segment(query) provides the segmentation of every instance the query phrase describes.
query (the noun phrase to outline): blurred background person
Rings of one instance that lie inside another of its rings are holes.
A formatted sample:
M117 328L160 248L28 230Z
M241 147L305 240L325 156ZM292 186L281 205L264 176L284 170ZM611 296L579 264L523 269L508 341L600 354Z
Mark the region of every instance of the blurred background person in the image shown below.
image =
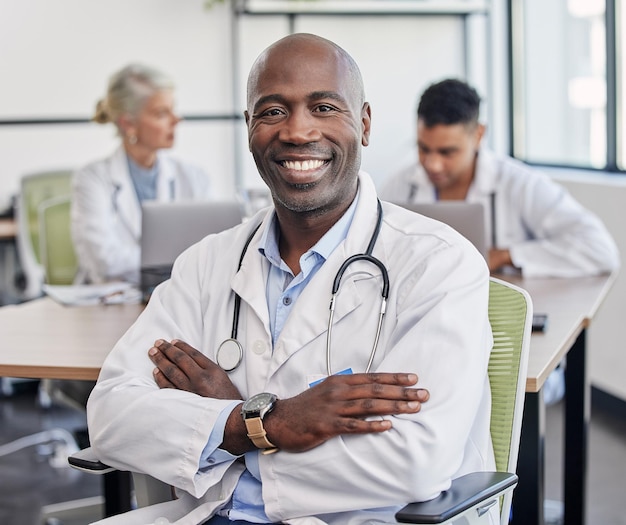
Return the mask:
M175 112L174 83L168 76L150 67L132 63L114 74L110 79L106 96L98 102L93 120L101 124L114 123L122 143L111 156L91 163L76 172L73 179L72 196L72 234L79 265L76 283L100 283L118 280L139 284L140 273L141 202L148 201L210 200L210 180L207 173L162 151L174 146L176 126L181 119Z
M615 242L599 218L576 201L565 188L546 175L511 157L499 157L482 144L486 126L479 122L480 98L474 88L459 80L449 79L430 85L422 95L417 109L417 144L419 163L411 165L387 179L379 195L383 199L398 203L427 202L450 200L463 200L482 203L487 215L487 237L490 241L488 264L492 272L514 269L529 277L576 277L611 272L619 267L619 254Z
M388 179L379 194L380 198L401 204L407 203L458 200L482 203L487 215L487 238L490 242L487 262L492 273L516 271L530 277L578 277L615 271L620 265L619 252L613 239L601 220L575 200L566 189L544 174L511 157L499 157L482 144L486 126L479 122L480 98L474 88L457 79L447 79L429 86L421 96L417 112L417 144L419 163L410 165ZM543 387L544 401L548 404L556 403L563 397L565 390L563 363L551 373Z

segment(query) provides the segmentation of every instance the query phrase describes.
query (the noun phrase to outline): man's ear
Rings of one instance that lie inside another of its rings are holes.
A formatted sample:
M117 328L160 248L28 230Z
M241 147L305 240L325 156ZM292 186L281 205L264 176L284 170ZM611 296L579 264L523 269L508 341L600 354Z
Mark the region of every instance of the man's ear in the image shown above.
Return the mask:
M369 103L365 102L362 109L361 116L361 120L363 128L362 135L362 146L367 147L369 144L369 140L371 125L371 107Z
M480 146L482 140L486 132L486 125L481 123L478 123L474 132L475 149L478 150Z

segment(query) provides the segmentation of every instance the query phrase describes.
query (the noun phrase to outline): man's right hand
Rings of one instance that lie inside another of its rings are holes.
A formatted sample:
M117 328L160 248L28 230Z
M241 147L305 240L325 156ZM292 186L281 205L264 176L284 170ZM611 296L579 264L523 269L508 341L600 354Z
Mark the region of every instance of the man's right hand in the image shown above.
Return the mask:
M392 421L381 417L392 415L418 413L422 403L429 399L428 390L415 388L418 379L415 374L397 373L369 373L367 374L333 375L313 387L292 398L278 400L274 409L264 420L264 426L269 440L281 450L293 452L302 452L313 448L336 436L344 434L358 434L383 432L392 428ZM222 447L234 454L240 454L254 448L248 438L238 406L230 415ZM242 432L246 439L242 441Z

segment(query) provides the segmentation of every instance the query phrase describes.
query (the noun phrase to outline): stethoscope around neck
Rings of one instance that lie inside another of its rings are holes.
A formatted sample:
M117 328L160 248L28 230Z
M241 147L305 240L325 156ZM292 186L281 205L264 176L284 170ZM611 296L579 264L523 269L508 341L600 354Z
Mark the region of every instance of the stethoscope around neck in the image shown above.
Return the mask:
M381 272L382 279L381 302L376 332L365 372L369 372L376 354L379 341L389 293L389 281L388 272L384 264L372 254L376 242L382 225L383 212L381 204L378 200L378 213L376 225L365 253L353 255L344 261L340 267L334 279L331 294L326 343L326 366L328 376L332 375L331 358L331 346L332 328L337 294L344 274L350 265L358 261L365 261L377 266ZM242 345L238 340L238 325L241 302L240 294L235 294L231 337L223 341L218 348L216 358L218 364L225 372L232 372L242 363L244 350ZM260 223L250 235L246 241L239 259L238 270L240 269L249 245L260 226Z

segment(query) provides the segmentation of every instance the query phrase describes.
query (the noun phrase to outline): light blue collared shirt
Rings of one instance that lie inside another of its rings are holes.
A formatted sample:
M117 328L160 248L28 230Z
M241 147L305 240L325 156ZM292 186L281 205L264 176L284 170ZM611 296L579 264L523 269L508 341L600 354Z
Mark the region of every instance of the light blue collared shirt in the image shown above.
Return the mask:
M331 254L346 237L354 216L358 199L358 194L346 212L320 240L300 258L300 273L296 276L281 258L279 250L279 232L276 215L272 217L260 240L258 250L271 263L266 285L266 297L270 320L270 329L273 347L278 339L285 323L296 301L304 289ZM227 516L231 520L243 520L255 523L271 523L265 513L258 457L259 451L252 451L245 454L246 469L240 478L234 492L229 506L218 513ZM236 457L218 447L222 443L226 421L233 409L241 401L234 402L223 410L217 420L201 458L200 470L206 469L216 464L236 459Z

